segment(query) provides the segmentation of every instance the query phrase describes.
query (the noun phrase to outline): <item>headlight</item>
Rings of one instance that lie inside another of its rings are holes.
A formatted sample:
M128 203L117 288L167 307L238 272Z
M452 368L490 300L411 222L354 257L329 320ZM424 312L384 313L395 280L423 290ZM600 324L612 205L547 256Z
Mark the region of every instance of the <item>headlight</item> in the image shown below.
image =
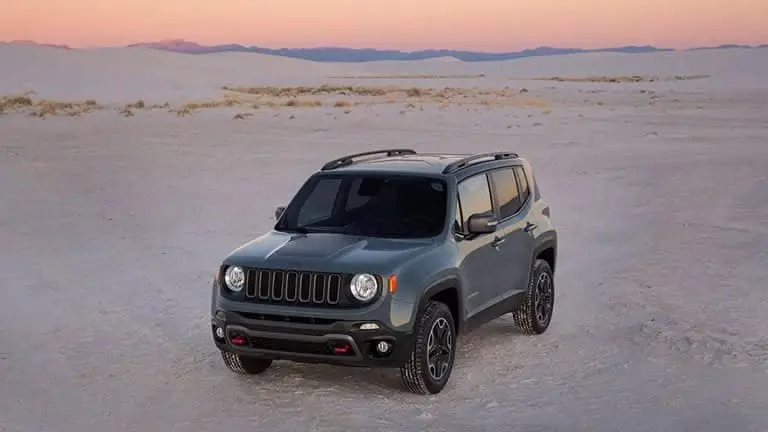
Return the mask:
M362 302L368 302L376 296L378 292L378 284L377 280L373 275L365 273L354 275L351 281L350 290L353 296L358 300Z
M231 266L226 269L225 274L225 283L228 289L235 292L240 292L244 285L245 280L245 276L244 272L242 268L238 266Z

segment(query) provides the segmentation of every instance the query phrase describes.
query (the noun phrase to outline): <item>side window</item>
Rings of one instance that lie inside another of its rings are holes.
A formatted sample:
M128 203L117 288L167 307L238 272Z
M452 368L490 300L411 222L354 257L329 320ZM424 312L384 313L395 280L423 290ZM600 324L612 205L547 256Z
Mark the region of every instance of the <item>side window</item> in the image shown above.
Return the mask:
M459 204L461 212L461 228L468 226L468 218L474 214L480 213L493 212L490 189L487 178L485 174L480 174L461 181L458 185L458 192Z
M339 190L341 183L341 179L336 178L330 179L322 179L316 182L313 189L309 193L298 213L297 218L297 225L303 226L329 218L332 214L333 208L335 204L336 196Z
M523 168L518 166L519 167L515 167L515 170L517 177L521 199L521 203L525 203L530 195L530 190L529 186L525 172Z
M522 201L518 190L514 169L511 166L510 168L504 168L491 171L490 176L493 183L497 200L499 206L500 220L516 214L522 205Z

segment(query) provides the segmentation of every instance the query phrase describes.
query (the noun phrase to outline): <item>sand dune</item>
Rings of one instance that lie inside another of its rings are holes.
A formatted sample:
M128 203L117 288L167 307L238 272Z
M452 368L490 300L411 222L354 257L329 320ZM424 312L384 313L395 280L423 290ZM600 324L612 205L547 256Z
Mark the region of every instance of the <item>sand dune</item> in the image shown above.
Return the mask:
M728 50L643 54L584 54L489 63L443 61L328 64L250 54L187 55L139 49L68 51L37 47L0 46L0 117L0 302L0 431L166 431L253 430L277 432L316 431L768 431L768 272L768 115L768 50ZM561 235L554 323L545 336L523 338L505 316L459 342L457 369L443 394L425 399L403 393L396 373L279 363L262 377L243 379L225 370L212 343L208 318L210 280L223 255L272 226L273 207L284 204L308 175L330 159L346 153L382 147L410 147L420 151L516 151L530 159Z
M707 83L689 83L694 90L700 84L710 89L713 83L730 88L768 88L768 49L741 50L737 49L639 54L596 53L530 58L497 62L482 62L472 63L442 59L402 62L375 62L359 64L328 64L268 55L241 53L224 53L205 55L189 55L138 48L118 48L68 51L45 47L13 46L0 46L0 95L34 90L44 97L63 99L95 99L105 103L116 103L142 99L152 103L177 102L190 99L216 97L222 85L315 85L338 82L338 76L397 75L397 85L425 85L402 80L407 76L441 75L447 78L434 85L462 87L502 87L520 84L515 81L544 76L569 77L642 75L667 76L704 74L712 77ZM449 80L451 76L483 76L475 80ZM536 87L542 83L525 83Z

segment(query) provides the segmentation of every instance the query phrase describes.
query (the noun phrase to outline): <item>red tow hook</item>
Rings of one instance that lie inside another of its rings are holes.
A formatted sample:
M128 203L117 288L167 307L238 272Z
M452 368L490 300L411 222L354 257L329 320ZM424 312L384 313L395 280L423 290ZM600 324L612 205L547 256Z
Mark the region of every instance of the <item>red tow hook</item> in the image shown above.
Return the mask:
M236 335L238 336L233 336L231 339L231 341L233 345L245 345L246 343L245 337L242 335Z
M348 353L351 349L351 346L348 344L340 344L333 347L334 353L339 354L344 354Z

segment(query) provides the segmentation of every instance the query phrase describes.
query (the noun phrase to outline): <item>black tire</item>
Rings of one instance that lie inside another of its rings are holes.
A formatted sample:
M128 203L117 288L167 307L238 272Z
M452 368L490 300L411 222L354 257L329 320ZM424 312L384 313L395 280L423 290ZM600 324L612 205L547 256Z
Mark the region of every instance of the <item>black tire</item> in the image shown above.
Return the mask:
M415 345L407 361L400 369L401 378L404 385L410 392L418 394L435 394L442 391L449 379L454 365L456 347L455 324L454 319L448 306L441 302L429 301L415 329ZM433 356L431 362L428 351L429 345L435 345L439 356Z
M224 351L222 351L221 354L225 364L231 371L243 375L253 375L262 373L271 366L273 360L244 356Z
M522 333L528 335L536 335L544 333L548 328L551 322L554 309L554 297L555 293L554 276L550 266L546 261L537 259L533 266L528 286L523 299L517 310L513 311L513 318Z

